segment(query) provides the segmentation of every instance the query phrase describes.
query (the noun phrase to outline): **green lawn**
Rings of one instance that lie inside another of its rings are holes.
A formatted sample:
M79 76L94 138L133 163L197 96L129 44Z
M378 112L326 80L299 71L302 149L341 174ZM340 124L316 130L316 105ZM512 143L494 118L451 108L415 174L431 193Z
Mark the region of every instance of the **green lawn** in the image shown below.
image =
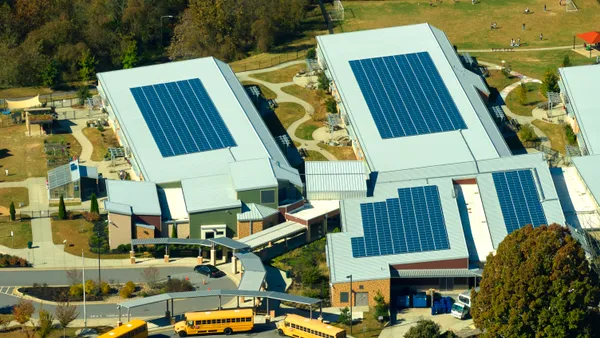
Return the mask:
M287 133L287 128L294 122L298 120L303 117L306 113L303 107L298 104L294 103L287 102L279 103L279 107L275 109L275 113L263 116L263 119L265 122L272 135L277 136L282 135Z
M296 85L291 85L280 88L282 91L286 93L297 97L309 103L314 108L315 112L313 118L319 121L326 121L326 109L323 102L326 96L325 92L322 90L313 90L309 89Z
M259 86L261 92L265 99L275 99L277 98L277 94L265 86L261 84L255 82L249 81L242 81L241 84L245 86L247 86L254 85Z
M556 69L560 67L565 55L569 56L571 62L574 66L578 65L593 64L594 60L582 56L575 52L567 50L553 50L549 51L520 52L500 53L469 53L479 60L490 62L499 65L504 61L511 66L512 70L523 74L529 77L536 78L542 80L547 69Z
M535 120L531 122L543 132L545 133L549 140L551 144L551 148L559 152L564 155L566 151L565 147L566 137L565 132L563 126L556 124L546 122L539 120Z
M485 78L486 81L491 88L495 88L499 91L510 85L515 82L519 81L518 78L511 75L505 76L503 72L499 70L489 70L489 76Z
M75 255L81 255L83 249L84 256L90 258L98 258L97 254L90 252L88 242L93 230L93 223L89 222L82 218L78 219L70 220L51 220L52 232L52 237L54 244L62 244L63 240L67 240L68 245L64 248L66 252ZM102 258L111 259L117 259L128 258L130 254L101 254Z
M13 247L13 241L10 235L12 230L14 237L14 248L27 248L27 242L32 240L31 222L27 221L15 221L13 222L4 222L0 223L0 245L5 246L11 248Z
M296 137L306 140L313 140L313 139L312 135L315 130L323 126L325 124L322 122L312 120L308 120L300 125L296 130L295 135L296 133Z
M306 63L301 63L277 70L269 72L260 73L249 75L251 77L268 82L275 83L280 83L291 82L296 74L301 71L306 69Z
M313 150L308 150L308 157L304 159L306 160L304 161L328 161L328 160L325 156L318 152Z
M567 13L564 7L559 7L558 2L550 2L539 0L483 0L474 5L468 0L435 2L432 8L425 0L391 0L389 1L344 1L345 19L342 24L338 24L335 31L342 32L406 25L426 22L437 28L443 30L453 44L457 45L459 49L474 48L509 47L510 38L521 38L523 48L571 45L575 34L598 29L598 16L600 5L594 0L574 0L580 11ZM490 30L490 21L496 21L499 29ZM522 14L527 6L534 13L529 15ZM548 12L542 11L545 3L548 7ZM541 32L544 36L544 41L538 40ZM522 30L522 23L526 23L526 31Z
M518 87L511 91L505 101L508 108L514 113L518 115L525 116L532 116L532 111L538 104L547 100L546 98L541 95L540 90L540 84L534 83L526 83L525 86L527 90L527 97L526 101L524 105L520 104L519 99L519 89Z
M8 209L11 202L14 202L16 210L19 208L19 203L24 203L24 206L27 206L29 204L28 193L28 188L16 187L14 188L0 188L0 209L4 208ZM2 212L0 210L0 215Z
M327 151L333 155L338 159L336 160L355 160L357 159L355 154L351 146L331 146L327 144L321 143L319 143L318 146L323 149Z

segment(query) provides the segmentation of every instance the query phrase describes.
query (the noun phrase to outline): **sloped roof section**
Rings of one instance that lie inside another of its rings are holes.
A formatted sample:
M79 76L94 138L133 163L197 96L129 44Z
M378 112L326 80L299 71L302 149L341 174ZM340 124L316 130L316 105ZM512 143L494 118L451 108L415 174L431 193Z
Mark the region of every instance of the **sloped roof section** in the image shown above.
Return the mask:
M155 183L142 181L132 181L106 180L106 184L108 199L108 201L112 203L130 206L134 215L141 215L161 216L161 210Z
M241 203L237 198L236 192L232 187L231 178L227 175L218 175L182 180L181 183L186 206L188 213L237 208L241 207Z
M237 214L238 221L254 221L263 220L268 217L278 213L279 211L275 209L258 204L252 203L242 205L242 213Z
M313 192L334 191L367 191L366 181L368 178L364 162L360 161L310 161L305 163L306 189L307 193Z

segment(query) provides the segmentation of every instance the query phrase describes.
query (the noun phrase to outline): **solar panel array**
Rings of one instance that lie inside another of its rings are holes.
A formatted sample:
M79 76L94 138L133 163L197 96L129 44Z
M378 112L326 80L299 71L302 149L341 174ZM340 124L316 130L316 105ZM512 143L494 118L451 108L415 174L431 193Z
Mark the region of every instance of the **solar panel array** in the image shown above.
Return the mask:
M163 157L168 157L213 150L236 146L237 145L202 83L199 79L186 80L133 88L130 89L139 108Z
M508 234L526 225L531 224L535 227L544 224L548 224L543 210L531 170L517 170L519 171L497 172L492 174L503 216Z
M457 130L467 128L450 94L428 52L415 53L350 61L350 65L381 137L385 139Z
M366 257L427 251L444 250L450 248L446 227L437 186L424 186L398 189L399 198L388 199L384 202L366 203L361 204L361 209L364 237L351 238L353 257Z

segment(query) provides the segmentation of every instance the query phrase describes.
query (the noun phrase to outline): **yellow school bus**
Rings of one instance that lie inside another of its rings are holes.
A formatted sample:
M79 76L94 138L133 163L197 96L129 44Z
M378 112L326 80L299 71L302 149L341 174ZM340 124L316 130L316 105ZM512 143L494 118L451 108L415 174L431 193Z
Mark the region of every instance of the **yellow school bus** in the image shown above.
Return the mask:
M140 320L133 320L112 330L106 333L99 336L99 338L148 338L148 331L147 322Z
M285 317L285 319L277 324L278 332L280 336L286 336L298 338L313 338L317 337L330 338L346 338L346 330L324 323L319 320L306 318L295 314L290 314Z
M185 313L185 320L179 322L174 325L174 329L175 333L182 337L190 335L222 333L229 335L235 332L243 332L252 330L254 325L254 313L252 309L236 309L234 310L226 310L198 312Z

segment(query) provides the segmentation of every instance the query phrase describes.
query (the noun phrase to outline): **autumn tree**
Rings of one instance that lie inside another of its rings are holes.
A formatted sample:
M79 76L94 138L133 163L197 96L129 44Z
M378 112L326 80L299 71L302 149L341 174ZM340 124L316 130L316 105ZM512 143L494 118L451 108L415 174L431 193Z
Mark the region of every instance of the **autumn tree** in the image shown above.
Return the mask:
M54 328L53 325L54 316L48 311L42 308L39 312L39 317L38 328L37 332L40 337L41 338L46 338L50 335Z
M540 89L541 94L545 97L547 97L549 91L550 92L557 92L559 91L558 80L558 76L556 70L552 70L548 69L545 73Z
M597 306L600 299L600 288L597 277L590 268L583 249L566 228L554 224L535 228L529 225L508 235L500 244L495 255L491 254L487 257L479 292L473 291L473 303L471 310L475 325L484 331L484 337L591 337L592 308Z
M150 288L154 288L160 276L160 272L159 269L153 266L149 266L151 267L144 268L141 273L143 279L147 284Z
M67 337L66 336L66 329L68 325L76 319L79 313L77 312L76 307L68 303L61 302L56 305L55 315L60 324L63 329L63 336Z
M33 305L32 301L26 300L21 298L18 303L13 307L12 312L14 320L18 322L21 326L23 331L26 332L27 330L25 324L30 321L32 316L35 311L35 307Z
M527 89L524 83L521 83L518 88L517 94L518 96L519 104L524 105L527 103Z

